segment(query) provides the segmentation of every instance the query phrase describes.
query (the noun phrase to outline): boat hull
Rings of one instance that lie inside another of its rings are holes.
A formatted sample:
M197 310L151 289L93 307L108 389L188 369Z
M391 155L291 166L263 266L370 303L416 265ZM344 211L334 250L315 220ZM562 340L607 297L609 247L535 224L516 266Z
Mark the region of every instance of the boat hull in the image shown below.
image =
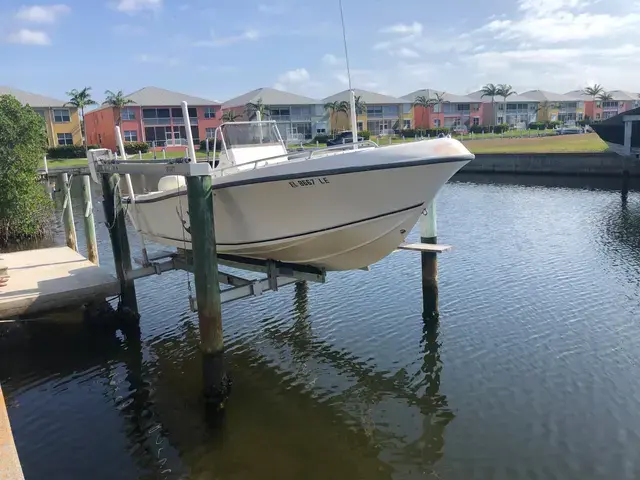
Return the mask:
M324 169L308 168L309 176L304 178L278 175L273 178L239 185L235 182L229 186L229 178L214 178L214 212L217 252L292 263L312 265L329 270L351 270L371 265L391 253L406 237L418 220L425 206L434 199L440 189L469 159L449 159L393 168L352 169L345 173ZM186 189L182 188L138 196L135 204L129 206L129 211L139 229L152 241L179 248L191 249ZM329 159L319 159L312 162L325 162Z

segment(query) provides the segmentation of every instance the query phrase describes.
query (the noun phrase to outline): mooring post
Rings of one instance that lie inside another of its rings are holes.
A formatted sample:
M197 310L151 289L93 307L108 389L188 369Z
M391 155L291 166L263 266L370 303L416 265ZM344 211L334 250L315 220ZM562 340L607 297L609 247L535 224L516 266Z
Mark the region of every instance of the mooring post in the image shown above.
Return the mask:
M91 262L97 265L99 264L99 260L96 237L95 226L91 193L91 183L89 175L82 175L82 192L84 215L84 227L88 258Z
M422 285L423 301L423 318L426 320L438 318L438 274L437 253L433 252L421 252ZM437 244L437 231L436 202L434 199L425 210L420 220L421 243Z
M63 219L65 235L66 245L73 250L78 251L76 231L74 222L71 198L69 181L67 173L60 173L57 178L57 189L61 196L59 200L59 204L63 211Z
M204 176L191 176L186 178L190 227L197 307L199 322L201 353L202 351L204 393L206 398L216 409L223 409L229 392L229 383L225 370L221 305L214 224L214 201L211 175Z
M134 281L128 278L128 274L132 269L130 249L126 228L125 212L122 206L122 198L119 184L120 180L120 174L101 174L101 179L103 194L103 205L106 223L110 236L116 272L120 284L121 294L121 306L130 309L132 313L138 314L138 309Z

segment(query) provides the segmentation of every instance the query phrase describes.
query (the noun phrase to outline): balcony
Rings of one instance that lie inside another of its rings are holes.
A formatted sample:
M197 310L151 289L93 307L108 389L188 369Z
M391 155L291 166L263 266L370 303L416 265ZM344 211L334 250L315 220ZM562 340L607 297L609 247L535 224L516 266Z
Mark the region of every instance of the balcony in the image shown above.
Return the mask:
M183 125L185 124L184 119L183 117L175 117L171 119L173 125ZM190 124L193 125L198 125L198 118L190 117Z
M144 118L143 121L144 126L159 126L172 125L170 124L177 125L185 125L184 118L180 117L175 117L173 118ZM192 126L198 125L198 118L190 118L190 122Z
M171 119L169 118L143 118L143 124L147 126L155 126L170 125L171 123Z

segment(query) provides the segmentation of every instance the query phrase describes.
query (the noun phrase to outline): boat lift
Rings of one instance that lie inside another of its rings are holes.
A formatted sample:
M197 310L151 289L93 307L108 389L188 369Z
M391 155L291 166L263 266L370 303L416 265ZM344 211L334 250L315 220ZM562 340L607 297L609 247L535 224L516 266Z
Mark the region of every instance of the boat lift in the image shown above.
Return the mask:
M183 100L182 105L188 144L188 156L184 158L157 160L127 160L120 128L115 126L116 137L123 157L117 160L108 149L90 150L88 159L90 175L94 181L102 184L105 218L109 231L120 290L120 306L138 312L134 280L174 270L184 270L194 275L196 296L192 296L189 280L189 302L191 310L198 313L206 399L223 407L228 395L229 383L224 364L224 345L222 331L222 304L272 291L295 282L306 281L321 283L326 281L326 270L310 265L293 264L217 253L215 236L213 179L214 171L209 161L197 162L187 105ZM191 251L185 248L151 253L147 252L144 237L131 218L134 227L140 236L142 256L135 261L140 267L133 269L125 219L127 204L136 203L130 176L136 175L181 176L185 178L191 233ZM422 265L423 303L425 315L437 315L438 290L437 285L437 255L451 247L437 244L435 202L423 211L420 244L400 244L397 250L421 251ZM220 269L220 266L263 274L261 278L250 278ZM129 195L128 200L123 200L120 185L120 175L124 175ZM377 148L373 142L355 142L350 148ZM301 154L313 156L317 151Z

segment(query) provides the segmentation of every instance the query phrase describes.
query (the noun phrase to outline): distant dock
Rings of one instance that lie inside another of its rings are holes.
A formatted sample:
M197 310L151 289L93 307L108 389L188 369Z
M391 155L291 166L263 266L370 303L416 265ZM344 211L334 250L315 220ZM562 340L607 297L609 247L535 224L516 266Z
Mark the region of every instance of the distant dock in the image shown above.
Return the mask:
M0 265L7 268L8 283L0 293L0 319L14 318L22 315L36 313L69 306L78 306L119 294L120 288L116 278L104 269L94 264L69 247L57 247L52 248L0 254Z
M7 411L1 387L0 388L0 480L24 480L24 477L15 445Z

